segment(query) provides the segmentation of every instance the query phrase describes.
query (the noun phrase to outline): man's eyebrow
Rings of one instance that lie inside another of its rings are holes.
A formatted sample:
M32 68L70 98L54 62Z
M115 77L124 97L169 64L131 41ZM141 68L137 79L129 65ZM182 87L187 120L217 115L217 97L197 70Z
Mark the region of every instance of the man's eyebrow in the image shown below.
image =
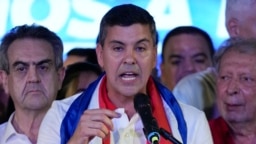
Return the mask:
M109 42L111 43L115 43L123 45L126 45L122 42L117 40L113 40Z
M16 61L11 65L14 67L16 67L18 65L23 65L27 66L30 65L26 62L20 61Z
M52 63L52 60L50 59L44 59L46 60L42 60L38 62L34 62L31 64L36 65L40 65L46 63ZM12 66L15 67L18 65L22 65L29 66L29 63L27 62L21 61L18 61L14 62Z
M145 38L143 39L142 39L136 42L138 43L136 44L140 43L145 42L149 42L151 41Z
M197 57L202 56L205 58L207 58L207 55L205 53L201 52L199 53L195 53L197 54L193 55L193 58Z
M113 40L109 42L111 43L115 43L123 45L124 45L126 44L122 42L117 40ZM139 40L135 43L137 44L143 42L150 42L148 39L144 38L144 39Z
M50 59L46 59L41 61L40 61L36 63L34 63L32 64L39 65L46 63L50 63L54 62Z
M184 58L182 56L175 54L170 54L168 57L168 59L177 58Z

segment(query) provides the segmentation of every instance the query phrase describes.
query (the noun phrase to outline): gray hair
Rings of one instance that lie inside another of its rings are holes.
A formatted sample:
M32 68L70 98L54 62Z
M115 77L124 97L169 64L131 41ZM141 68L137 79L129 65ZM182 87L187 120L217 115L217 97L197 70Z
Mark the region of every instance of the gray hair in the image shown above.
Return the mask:
M251 55L255 55L256 57L256 39L248 39L234 38L230 38L223 42L223 43L216 52L214 58L214 65L218 73L219 69L219 65L220 67L221 60L225 54L231 51L236 51L234 52L241 53Z
M226 0L226 8L225 13L226 21L226 25L228 21L233 17L240 19L243 19L244 18L244 14L248 12L256 2L256 0Z
M0 69L5 71L8 75L9 73L9 62L7 53L8 51L9 46L16 40L19 39L29 38L36 39L41 39L46 41L50 43L52 47L54 53L55 59L55 66L57 70L63 66L63 57L62 59L63 51L63 45L62 41L59 36L45 27L39 25L33 24L31 25L25 25L17 26L13 28L7 33L6 33L2 39L0 47Z

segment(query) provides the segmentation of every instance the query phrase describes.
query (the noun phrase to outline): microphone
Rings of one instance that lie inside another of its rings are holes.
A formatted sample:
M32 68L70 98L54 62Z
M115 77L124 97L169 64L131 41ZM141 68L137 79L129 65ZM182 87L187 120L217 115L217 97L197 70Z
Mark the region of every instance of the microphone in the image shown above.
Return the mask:
M156 119L153 117L152 112L149 96L146 95L142 93L139 93L135 95L134 100L134 107L136 111L137 111L140 116L142 120L142 122L144 126L143 130L146 137L148 141L152 144L158 144L160 139L159 128Z
M162 136L166 139L169 140L174 144L183 144L180 142L167 131L165 129L161 128L160 127L160 131L159 129L161 136Z

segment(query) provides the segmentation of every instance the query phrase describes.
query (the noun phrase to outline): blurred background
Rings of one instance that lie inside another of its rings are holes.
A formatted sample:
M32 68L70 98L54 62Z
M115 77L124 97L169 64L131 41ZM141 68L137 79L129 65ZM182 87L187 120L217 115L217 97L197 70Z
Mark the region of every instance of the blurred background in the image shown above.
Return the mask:
M87 48L90 47L94 48L96 45L95 43L99 28L99 24L102 17L110 8L116 5L127 3L132 3L144 8L150 12L154 17L159 35L158 54L159 54L158 65L160 61L161 48L163 39L167 32L177 26L186 25L191 25L199 27L209 33L214 43L216 49L224 39L228 37L225 27L224 15L225 7L225 0L0 0L0 37L13 27L17 25L37 23L46 26L51 30L57 33L63 40L65 49L63 57L65 59L67 51L75 47L83 47Z

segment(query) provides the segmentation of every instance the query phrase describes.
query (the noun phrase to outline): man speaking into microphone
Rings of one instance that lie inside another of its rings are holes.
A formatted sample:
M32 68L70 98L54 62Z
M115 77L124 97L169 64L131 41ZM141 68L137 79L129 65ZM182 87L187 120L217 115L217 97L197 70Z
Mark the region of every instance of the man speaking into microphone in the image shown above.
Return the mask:
M144 126L141 118L134 108L134 98L137 93L144 93L150 98L152 109L152 115L156 120L160 128L163 128L177 139L184 144L212 144L212 139L207 121L203 112L184 104L178 103L170 91L161 84L153 80L151 73L152 69L156 66L157 50L157 35L155 22L152 16L145 10L135 5L129 4L122 4L114 7L107 12L101 20L98 38L99 41L96 49L98 61L105 72L83 92L69 98L59 101L54 102L51 108L46 115L41 125L38 140L38 144L54 144L58 143L65 144L141 144L152 143L151 139L146 138L147 133L143 131ZM156 141L160 144L169 144L172 142L160 137L153 137L153 142Z

